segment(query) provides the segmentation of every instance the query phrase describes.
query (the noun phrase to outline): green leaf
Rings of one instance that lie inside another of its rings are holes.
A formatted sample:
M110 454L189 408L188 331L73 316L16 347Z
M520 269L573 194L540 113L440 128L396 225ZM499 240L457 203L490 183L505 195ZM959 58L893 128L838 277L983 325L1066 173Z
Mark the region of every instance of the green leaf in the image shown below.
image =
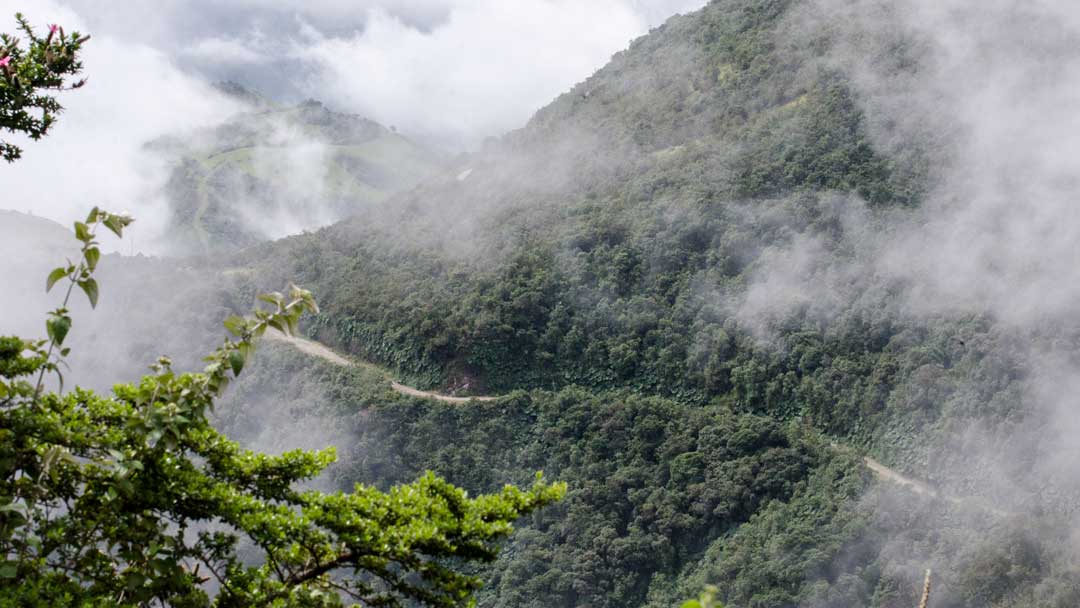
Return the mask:
M85 223L81 222L75 222L74 227L77 239L83 242L88 242L92 238L90 233L89 228Z
M25 503L21 501L0 505L0 513L17 513L24 516L28 514L28 509Z
M104 221L104 225L118 237L122 238L122 231L124 224L119 216L109 215Z
M58 345L62 344L71 327L71 321L70 317L64 316L53 316L48 319L46 323L47 333L50 339Z
M96 308L99 293L97 284L95 279L91 278L87 278L78 282L79 285L86 294L92 307Z
M17 563L8 561L0 565L0 579L11 579L16 577L18 572Z
M239 376L245 364L245 359L244 354L237 350L229 351L229 363L235 376Z
M242 317L236 315L232 315L224 320L224 326L229 332L235 336L241 336L246 326L246 320Z
M696 600L688 600L681 605L681 608L702 608L700 602Z
M259 294L258 299L264 302L275 305L279 307L283 306L284 297L281 293L277 292L266 294Z
M85 255L87 266L91 272L95 269L100 258L100 250L96 247L91 247L86 250Z
M55 269L48 275L47 282L46 291L49 291L54 286L56 282L68 275L67 269L60 267Z

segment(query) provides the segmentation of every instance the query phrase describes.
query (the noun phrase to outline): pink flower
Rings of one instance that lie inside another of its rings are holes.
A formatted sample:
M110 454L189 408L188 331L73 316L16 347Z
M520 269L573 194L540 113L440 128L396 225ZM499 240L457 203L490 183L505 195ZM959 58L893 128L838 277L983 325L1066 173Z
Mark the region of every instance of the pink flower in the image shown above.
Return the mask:
M49 31L50 35L52 35L56 33L58 29L58 25L56 24L51 24L47 27L49 27Z
M2 58L0 58L0 67L6 67L11 61L11 56L6 56Z

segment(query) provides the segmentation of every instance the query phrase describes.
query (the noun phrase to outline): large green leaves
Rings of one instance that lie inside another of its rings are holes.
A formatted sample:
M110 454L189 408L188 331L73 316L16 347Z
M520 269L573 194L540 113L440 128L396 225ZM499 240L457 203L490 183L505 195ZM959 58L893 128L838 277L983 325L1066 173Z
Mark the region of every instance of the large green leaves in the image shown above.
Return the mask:
M71 327L71 318L65 314L59 314L53 313L46 322L47 333L50 340L59 346L63 343Z
M78 285L85 293L92 307L96 307L98 301L99 293L98 285L95 279L91 278L81 280L77 282Z

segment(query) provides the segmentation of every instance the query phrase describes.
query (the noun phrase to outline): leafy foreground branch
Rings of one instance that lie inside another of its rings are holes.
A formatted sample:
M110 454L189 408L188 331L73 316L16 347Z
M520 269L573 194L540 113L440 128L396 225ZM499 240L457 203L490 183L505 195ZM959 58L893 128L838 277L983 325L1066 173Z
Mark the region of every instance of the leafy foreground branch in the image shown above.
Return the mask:
M224 322L231 336L209 356L203 373L176 374L165 357L136 385L116 385L110 398L77 388L69 393L41 391L41 374L57 371L71 321L63 304L47 321L48 342L0 337L0 605L45 606L169 605L174 606L339 606L351 601L374 606L401 606L412 599L431 606L469 605L480 580L459 572L464 562L494 560L500 540L512 531L511 521L562 497L566 487L538 479L529 491L507 486L500 493L474 498L431 473L385 493L360 484L349 494L296 490L297 483L314 478L336 458L332 447L318 452L294 451L275 457L244 450L214 429L205 416L227 384L241 372L259 337L270 328L292 334L302 313L317 310L310 293L294 286L288 295L276 293L261 297L271 308ZM98 284L90 282L100 256L93 233L102 224L119 234L131 220L95 209L75 230L84 247L82 261L54 270L47 283L69 279L68 297L77 285L96 303ZM238 555L240 546L256 548L261 559Z
M43 36L38 34L21 14L16 14L18 29L26 42L15 36L0 32L0 131L23 134L36 141L48 133L63 108L54 95L58 91L80 88L86 80L78 80L69 84L67 79L75 76L83 69L79 54L89 38L76 32L68 33L59 25L49 25L47 34ZM0 158L11 162L21 157L22 150L17 145L0 140Z

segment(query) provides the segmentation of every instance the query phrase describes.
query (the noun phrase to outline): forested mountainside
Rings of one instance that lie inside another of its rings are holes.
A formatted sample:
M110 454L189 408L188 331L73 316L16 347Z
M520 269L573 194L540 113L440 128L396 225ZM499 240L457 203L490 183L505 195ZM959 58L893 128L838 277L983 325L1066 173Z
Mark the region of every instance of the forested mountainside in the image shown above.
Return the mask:
M335 444L342 457L328 485L347 489L358 481L386 488L431 469L474 494L529 482L537 470L570 485L566 499L521 521L496 561L478 570L486 583L478 598L480 607L568 606L657 608L676 605L713 584L729 608L916 606L927 567L934 571L931 607L1080 606L1080 562L1075 537L1080 494L1073 401L1080 365L1080 338L1072 311L1000 306L997 288L945 301L903 267L920 263L917 235L944 227L968 234L946 214L965 191L945 187L971 129L950 119L948 93L916 90L931 75L951 76L933 36L909 25L896 7L925 4L868 0L717 0L698 12L675 18L638 40L590 78L539 111L526 126L454 162L428 161L425 180L410 159L431 158L377 125L311 104L286 109L261 107L191 141L158 141L152 146L183 161L170 182L183 242L199 253L252 244L264 238L232 205L315 201L278 195L272 175L256 172L256 151L291 156L313 139L335 167L314 180L349 219L314 232L196 260L110 259L102 273L104 311L90 332L136 332L126 352L102 356L117 367L153 360L157 346L193 362L228 313L248 310L255 294L293 281L313 290L323 310L304 326L309 336L418 387L499 398L454 405L400 395L370 366L333 366L274 342L267 343L216 413L218 425L248 445L274 451ZM400 158L359 151L377 142L406 146L404 168L416 189L366 199L370 165L343 160L345 154L397 171ZM1034 28L979 49L1037 59L1079 42L1065 35L1032 40ZM915 489L882 481L863 465L866 453L925 482ZM998 257L973 272L942 256L958 284L1000 282ZM1011 197L1030 172L1002 176ZM1020 265L1025 274L1045 272L1048 260ZM993 226L1018 220L1006 214L981 219ZM1056 237L1045 229L1039 247Z
M902 486L876 482L852 449L836 445L809 425L714 406L699 406L622 391L517 391L494 402L442 403L393 393L379 371L365 366L349 368L322 362L277 343L269 343L219 412L221 427L234 430L241 442L271 451L328 444L340 446L340 459L327 489L346 488L358 480L386 487L432 469L475 493L529 480L537 469L569 483L571 490L563 503L522 522L496 562L481 571L487 583L479 595L479 606L673 606L713 583L732 606L912 606L918 603L924 567L935 566L935 606L1071 606L1080 595L1067 547L1051 531L1067 523L1067 517L1003 512L984 500L958 494L919 495Z
M845 19L842 3L783 0L718 0L696 13L671 19L534 116L528 124L460 163L450 173L330 228L246 250L231 271L239 293L248 295L289 278L314 290L323 309L307 330L324 343L385 366L418 385L472 394L512 394L495 405L381 404L353 394L349 379L330 378L323 389L363 423L352 479L402 480L430 467L476 492L541 467L572 487L566 504L537 516L490 571L483 606L663 606L715 583L731 606L914 606L925 567L937 572L934 606L1073 606L1080 600L1080 572L1073 544L1058 533L1072 527L1078 486L1059 454L1073 448L1056 399L1046 399L1044 351L1068 360L1077 354L1075 324L1004 322L990 303L920 307L918 284L882 270L880 244L927 219L919 214L957 158L948 121L918 123L874 96L887 89L899 98L936 64L932 41L901 26L888 3L863 2L876 21ZM857 459L832 443L870 452L939 488L935 498L886 487L873 490Z
M313 99L294 107L278 107L233 82L218 86L248 109L213 129L149 142L147 149L163 156L173 167L165 191L170 207L170 246L177 254L200 254L232 251L265 240L332 223L409 188L444 168L447 159L386 127L359 116L332 111Z
M319 288L326 312L316 324L317 336L436 384L463 382L492 390L576 384L601 388L627 386L701 401L742 388L736 378L755 374L747 357L755 347L737 308L751 278L776 250L811 234L832 256L845 253L844 217L850 193L863 196L871 209L915 205L926 186L926 160L914 150L906 159L885 158L872 149L850 89L824 59L829 39L787 40L781 29L789 2L720 3L692 16L676 18L613 59L611 64L542 111L524 128L475 158L455 179L436 180L400 198L379 213L368 213L315 235L256 250L247 259L269 256L282 273ZM878 350L893 329L822 329L807 315L812 333L803 342L854 339L861 350ZM890 323L866 306L858 311L864 324Z

